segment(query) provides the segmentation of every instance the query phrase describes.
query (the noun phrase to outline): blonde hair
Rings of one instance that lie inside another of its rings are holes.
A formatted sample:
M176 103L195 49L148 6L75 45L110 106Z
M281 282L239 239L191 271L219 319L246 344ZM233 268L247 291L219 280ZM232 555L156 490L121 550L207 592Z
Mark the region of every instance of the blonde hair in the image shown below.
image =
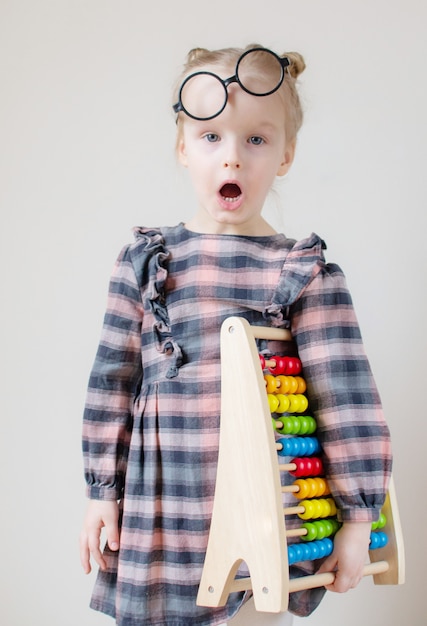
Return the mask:
M285 77L281 86L278 91L283 99L285 110L285 128L288 141L294 141L303 122L303 112L297 88L297 79L306 67L302 55L296 52L289 52L279 56L288 58L289 64L285 72ZM252 44L242 48L226 48L212 51L204 48L194 48L189 52L182 72L175 86L173 103L177 101L180 87L185 77L200 68L207 65L215 65L224 68L229 68L232 73L239 58L244 52L254 48L263 48L258 44ZM181 112L177 117L178 139L182 132L183 116Z

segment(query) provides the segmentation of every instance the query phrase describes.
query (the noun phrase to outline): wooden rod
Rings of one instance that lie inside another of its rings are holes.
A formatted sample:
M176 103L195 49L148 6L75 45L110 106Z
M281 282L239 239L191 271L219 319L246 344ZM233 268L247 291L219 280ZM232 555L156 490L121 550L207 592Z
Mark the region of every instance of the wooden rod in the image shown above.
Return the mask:
M276 360L273 358L267 358L269 359L265 359L265 367L267 368L271 367L274 368L277 364Z
M315 574L310 576L306 576L289 580L289 593L302 590L315 588L327 585L333 584L336 574L333 572L327 572L320 574ZM378 561L378 562L367 564L363 570L363 576L379 574L388 571L389 567L389 563L386 561Z
M283 508L283 511L284 515L291 515L295 514L304 513L305 511L305 507L303 506L295 506L293 507L287 507Z
M240 578L233 581L232 581L229 588L230 588L230 593L232 592L247 591L252 589L251 579L249 578Z
M282 486L281 488L281 492L284 493L297 493L301 490L300 489L298 485L289 485L287 486Z
M292 579L289 580L289 593L303 590L310 589L332 584L335 579L335 572L326 572L328 573L310 575ZM389 567L389 563L386 561L378 561L378 562L367 564L363 570L363 576L379 574L388 571ZM233 581L230 586L232 592L252 590L251 578L240 578Z
M279 471L293 471L297 469L297 465L294 463L290 463L286 464L279 464L278 467Z
M292 340L292 336L291 332L287 329L282 329L270 327L256 326L250 326L254 339L262 339L282 341L287 341Z
M309 533L308 532L306 528L294 528L296 529L291 529L286 531L286 536L289 537L301 537L305 536Z

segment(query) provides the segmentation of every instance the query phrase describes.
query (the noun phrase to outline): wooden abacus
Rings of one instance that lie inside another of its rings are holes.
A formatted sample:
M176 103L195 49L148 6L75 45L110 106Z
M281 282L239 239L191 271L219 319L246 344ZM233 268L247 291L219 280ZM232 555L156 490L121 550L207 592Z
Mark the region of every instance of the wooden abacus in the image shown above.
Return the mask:
M275 613L287 610L290 593L331 584L336 574L332 572L289 579L287 536L295 536L295 531L286 531L286 515L296 512L283 508L283 490L290 489L281 485L280 472L290 470L290 464L279 464L270 408L267 397L266 386L255 339L275 341L290 341L292 336L288 330L252 326L243 318L231 317L224 321L221 331L221 418L218 466L213 512L208 545L197 601L200 606L218 607L225 604L230 592L252 590L256 610ZM364 575L373 575L375 584L402 584L404 580L404 561L403 542L393 482L391 481L383 512L387 521L384 530L388 539L387 545L370 551L370 563L365 566ZM236 578L237 571L243 561L249 570L249 577Z

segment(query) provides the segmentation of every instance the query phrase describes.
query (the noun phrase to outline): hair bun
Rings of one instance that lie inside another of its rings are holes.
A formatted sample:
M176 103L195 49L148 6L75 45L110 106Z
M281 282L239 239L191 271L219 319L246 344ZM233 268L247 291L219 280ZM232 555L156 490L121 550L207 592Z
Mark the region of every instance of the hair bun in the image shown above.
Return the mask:
M192 64L193 62L209 53L209 51L205 48L204 48L197 47L190 50L187 55L187 64Z
M302 55L296 52L283 53L283 56L285 56L289 59L290 63L287 69L290 75L296 80L300 74L305 70L306 66L304 59Z

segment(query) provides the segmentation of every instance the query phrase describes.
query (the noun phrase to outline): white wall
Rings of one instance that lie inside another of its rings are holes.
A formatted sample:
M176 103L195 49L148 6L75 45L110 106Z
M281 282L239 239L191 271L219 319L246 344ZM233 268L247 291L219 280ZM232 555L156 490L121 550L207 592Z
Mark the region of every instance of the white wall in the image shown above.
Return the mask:
M190 216L194 204L187 182L173 159L174 122L170 109L170 88L188 49L196 45L217 47L258 41L279 51L297 49L305 55L309 67L301 79L306 115L294 169L279 189L283 221L288 235L300 238L315 229L329 242L329 257L345 268L393 435L396 479L407 550L407 584L401 588L374 588L370 579L346 596L329 595L306 625L329 626L363 624L370 626L423 626L427 621L422 592L427 546L423 525L427 510L423 490L426 425L423 396L426 386L426 283L425 236L426 189L426 4L421 0L299 0L229 0L147 3L142 0L0 0L0 176L2 281L1 470L2 479L0 621L6 626L100 626L113 621L86 608L94 578L81 573L76 549L84 502L80 452L80 423L87 379L97 343L111 265L134 224L171 224Z

